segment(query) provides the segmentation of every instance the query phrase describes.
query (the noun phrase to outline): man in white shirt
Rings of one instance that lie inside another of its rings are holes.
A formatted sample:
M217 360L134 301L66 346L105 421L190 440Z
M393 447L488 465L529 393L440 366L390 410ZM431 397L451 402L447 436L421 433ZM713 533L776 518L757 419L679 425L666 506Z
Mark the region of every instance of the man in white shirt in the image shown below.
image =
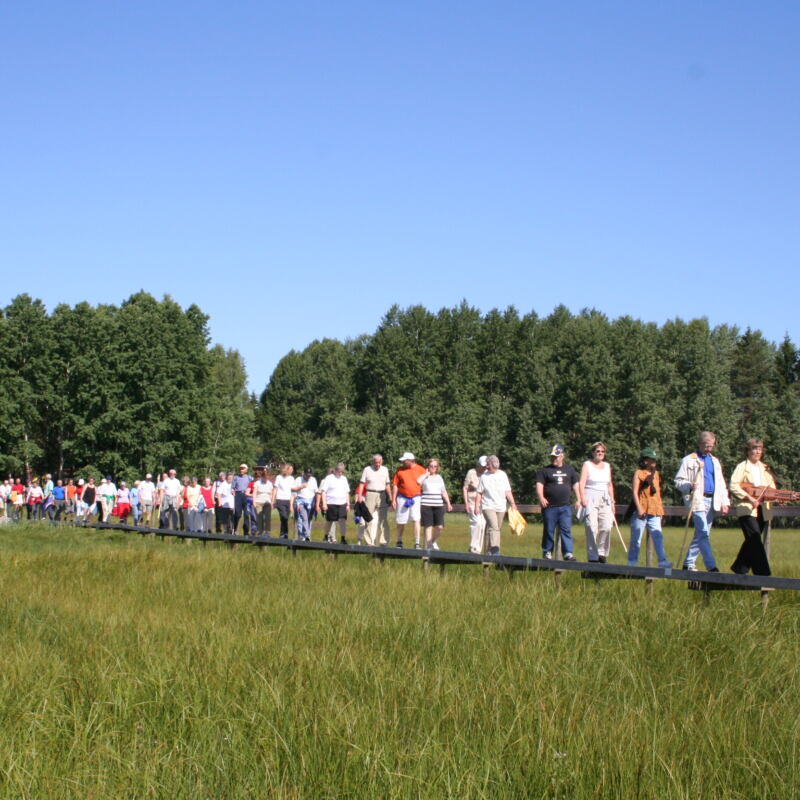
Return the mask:
M388 470L383 464L382 454L375 454L372 458L371 464L364 468L359 483L359 489L363 494L363 498L368 510L372 516L371 520L366 526L364 539L367 545L379 544L385 546L389 544L389 537L388 512L391 502L391 480Z
M685 505L689 506L695 533L683 560L682 569L694 570L697 557L701 554L708 572L719 572L710 542L710 534L716 511L725 515L729 512L730 501L720 461L712 453L716 443L715 433L704 431L699 436L697 450L683 458L675 478L675 486L682 493Z
M322 481L319 487L317 511L325 514L325 540L329 542L335 542L336 538L332 531L333 527L338 523L342 543L346 543L346 526L347 514L350 508L349 496L350 492L349 483L344 475L345 466L343 462L339 462L332 473L326 476Z
M164 523L163 527L177 530L178 526L178 511L180 503L180 496L182 487L181 483L176 477L176 469L169 470L168 476L163 482L163 493L161 507L161 516Z
M139 494L140 518L141 522L144 527L151 527L156 488L152 480L152 474L147 473L144 480L139 483Z

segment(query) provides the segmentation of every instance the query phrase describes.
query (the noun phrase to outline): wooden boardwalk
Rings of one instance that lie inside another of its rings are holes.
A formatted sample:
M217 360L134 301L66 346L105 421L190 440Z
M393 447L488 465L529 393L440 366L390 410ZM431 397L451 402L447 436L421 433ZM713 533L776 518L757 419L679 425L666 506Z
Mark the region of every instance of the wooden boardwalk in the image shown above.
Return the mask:
M341 556L369 556L382 562L388 559L413 560L422 562L423 567L438 566L442 574L448 565L465 565L482 566L485 572L492 568L507 571L512 578L515 572L528 571L553 572L557 577L566 572L579 572L587 579L624 579L645 581L650 590L655 580L684 581L690 589L703 591L706 602L712 590L753 590L761 592L762 602L766 606L768 593L775 590L800 591L800 578L793 578L700 572L673 568L643 567L614 564L467 553L451 551L417 549L306 541L263 536L189 532L160 528L153 528L122 524L94 522L78 523L79 527L122 531L143 535L153 535L166 538L253 545L262 548L279 548L287 550L293 554L304 551L314 551L326 553L335 558Z

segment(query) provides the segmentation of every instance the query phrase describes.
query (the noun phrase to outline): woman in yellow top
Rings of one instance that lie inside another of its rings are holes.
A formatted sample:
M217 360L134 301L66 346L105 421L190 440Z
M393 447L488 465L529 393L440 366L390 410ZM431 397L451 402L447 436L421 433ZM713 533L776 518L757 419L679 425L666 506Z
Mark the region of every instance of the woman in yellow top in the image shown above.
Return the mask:
M642 535L646 527L649 532L656 551L660 568L668 568L673 565L667 558L664 547L661 523L664 512L661 491L660 476L657 470L657 453L651 448L645 448L640 452L639 467L634 474L632 482L633 510L630 520L631 532L628 554L628 566L637 566Z
M753 575L770 575L771 573L766 552L762 540L762 536L772 516L770 504L759 499L758 488L744 488L743 484L761 488L775 488L775 481L771 469L761 461L764 451L764 445L762 439L752 438L747 440L745 447L746 460L737 465L732 475L729 487L735 502L734 506L744 535L744 542L731 568L734 573L746 574L752 569Z

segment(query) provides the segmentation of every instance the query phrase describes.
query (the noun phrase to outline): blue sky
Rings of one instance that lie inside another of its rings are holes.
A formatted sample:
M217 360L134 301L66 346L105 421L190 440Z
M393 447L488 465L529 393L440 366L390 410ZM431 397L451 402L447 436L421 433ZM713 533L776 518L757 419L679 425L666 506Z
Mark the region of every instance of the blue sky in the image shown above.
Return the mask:
M3 105L0 133L0 302L26 290L52 307L61 302L118 303L140 288L200 306L210 316L213 339L244 354L252 388L260 392L281 355L323 336L343 338L373 331L391 304L452 307L463 299L483 310L511 305L546 316L559 303L660 322L679 316L760 329L770 338L800 340L798 317L800 66L796 43L800 5L783 2L630 3L614 2L293 2L31 2L7 3L0 19L0 83Z

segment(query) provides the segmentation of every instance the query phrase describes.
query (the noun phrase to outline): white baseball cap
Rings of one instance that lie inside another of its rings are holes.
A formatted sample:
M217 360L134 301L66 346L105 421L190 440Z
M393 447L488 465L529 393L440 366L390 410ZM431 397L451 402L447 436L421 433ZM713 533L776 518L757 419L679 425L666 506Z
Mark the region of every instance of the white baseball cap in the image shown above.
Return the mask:
M408 460L416 461L414 454L407 451L399 458L400 463L405 461Z

